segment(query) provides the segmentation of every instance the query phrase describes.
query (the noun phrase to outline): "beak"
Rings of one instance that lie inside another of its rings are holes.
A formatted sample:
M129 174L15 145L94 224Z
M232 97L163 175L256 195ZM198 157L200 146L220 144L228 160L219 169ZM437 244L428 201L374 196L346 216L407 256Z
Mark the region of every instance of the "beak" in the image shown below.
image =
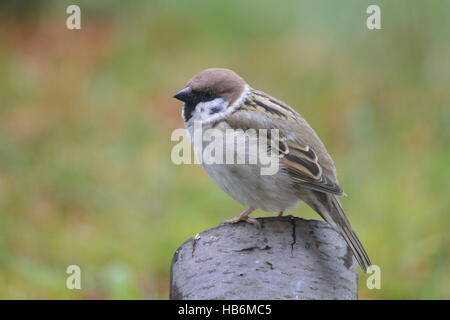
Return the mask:
M188 86L185 87L185 88L176 93L176 94L172 97L184 102L188 102L191 98L191 88Z

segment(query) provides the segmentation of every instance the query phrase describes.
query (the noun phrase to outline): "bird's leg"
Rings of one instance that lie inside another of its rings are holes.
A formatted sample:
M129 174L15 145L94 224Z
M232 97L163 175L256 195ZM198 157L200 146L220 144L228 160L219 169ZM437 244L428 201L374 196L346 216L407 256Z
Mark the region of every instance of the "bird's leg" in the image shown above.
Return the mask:
M221 224L232 224L236 223L240 221L245 221L252 224L258 228L259 230L261 227L261 226L257 219L251 218L250 219L249 214L253 212L255 209L251 207L249 207L237 216L231 219L222 221Z
M284 212L282 211L280 211L278 215L278 217L284 216L283 215Z

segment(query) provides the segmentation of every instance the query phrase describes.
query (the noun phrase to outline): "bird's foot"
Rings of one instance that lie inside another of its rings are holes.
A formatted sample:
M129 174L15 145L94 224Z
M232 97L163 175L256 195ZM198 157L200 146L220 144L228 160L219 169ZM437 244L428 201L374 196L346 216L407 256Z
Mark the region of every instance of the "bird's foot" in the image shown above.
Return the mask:
M222 221L221 224L233 224L241 221L245 221L253 225L259 229L261 229L261 226L257 219L251 218L248 215L255 209L250 207L244 211L239 215L231 219L225 220Z
M221 221L221 225L226 224L234 224L241 221L245 221L253 225L259 229L261 229L261 225L258 221L258 220L253 218L247 217L243 218L235 217L236 218Z

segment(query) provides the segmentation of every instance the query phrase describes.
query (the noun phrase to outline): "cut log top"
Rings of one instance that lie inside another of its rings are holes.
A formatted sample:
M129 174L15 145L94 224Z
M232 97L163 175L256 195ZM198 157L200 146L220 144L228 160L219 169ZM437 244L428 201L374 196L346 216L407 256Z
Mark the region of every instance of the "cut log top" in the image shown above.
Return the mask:
M229 225L223 225L207 230L188 240L176 251L172 260L170 298L175 299L351 299L357 299L358 266L350 250L342 237L324 221L307 220L290 216L283 217L257 218L263 227L259 229L245 222Z

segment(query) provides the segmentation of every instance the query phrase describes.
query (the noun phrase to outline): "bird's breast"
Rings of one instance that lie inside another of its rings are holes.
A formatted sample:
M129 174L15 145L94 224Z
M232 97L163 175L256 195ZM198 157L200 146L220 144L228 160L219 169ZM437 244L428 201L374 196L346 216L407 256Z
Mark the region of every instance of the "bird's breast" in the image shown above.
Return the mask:
M269 212L276 212L285 211L297 205L300 201L287 174L282 167L277 167L275 173L266 175L262 168L265 164L258 156L258 149L259 145L257 136L237 130L229 130L224 126L204 126L196 130L192 127L188 128L196 157L207 173L216 183L219 187L235 200L244 205L262 209ZM210 132L205 132L209 129L214 129Z

